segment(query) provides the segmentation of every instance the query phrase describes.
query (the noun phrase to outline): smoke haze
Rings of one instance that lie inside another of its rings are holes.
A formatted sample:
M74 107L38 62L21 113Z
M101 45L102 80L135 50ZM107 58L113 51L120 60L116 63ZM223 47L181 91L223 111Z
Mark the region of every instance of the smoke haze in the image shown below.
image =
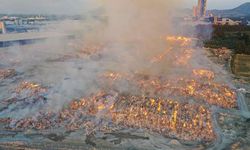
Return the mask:
M101 20L96 20L95 17L76 23L69 21L60 22L56 27L57 32L74 32L69 29L77 29L77 38L69 41L62 39L50 39L41 44L37 44L32 46L13 48L9 51L10 59L17 60L19 65L16 66L17 71L24 73L24 80L37 82L43 85L50 87L48 95L48 105L50 110L59 110L73 99L83 97L104 89L109 89L106 84L100 77L107 72L117 72L125 74L141 74L163 76L181 74L186 73L186 69L176 71L172 63L176 59L183 54L181 49L178 46L173 49L169 49L170 45L165 41L166 35L173 35L178 31L178 27L174 22L174 18L178 17L181 1L149 0L130 0L124 1L111 0L107 1L97 1L91 4L95 7L101 7L104 13L100 14ZM134 92L139 90L124 81L116 84L116 90L119 92ZM151 61L153 57L166 52L167 51L173 51L173 53L167 53L165 61L156 64Z
M93 9L94 5L92 5L92 1L90 0L41 0L21 0L23 1L17 0L0 0L0 7L1 13L16 14L63 14L67 15L78 14L82 14L88 12L88 11Z

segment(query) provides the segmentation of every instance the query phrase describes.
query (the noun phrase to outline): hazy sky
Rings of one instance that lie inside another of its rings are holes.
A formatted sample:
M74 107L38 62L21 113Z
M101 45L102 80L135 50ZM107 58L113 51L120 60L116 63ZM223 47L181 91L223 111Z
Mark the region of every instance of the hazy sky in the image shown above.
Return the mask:
M93 8L93 4L92 6L90 2L94 0L0 0L0 13L43 13L52 14L56 13L63 14L76 14L83 13L92 8Z
M211 9L229 9L234 8L246 2L250 2L250 0L207 0L208 2L208 8ZM196 5L198 2L198 0L185 0L188 6L191 7L191 5Z
M94 1L95 0L0 0L0 13L52 13L74 14L76 14L83 13L92 8L94 7L90 3ZM208 8L211 9L222 9L233 8L245 2L250 2L250 0L208 0ZM196 4L198 0L184 0L185 2L185 7L193 8L191 7Z

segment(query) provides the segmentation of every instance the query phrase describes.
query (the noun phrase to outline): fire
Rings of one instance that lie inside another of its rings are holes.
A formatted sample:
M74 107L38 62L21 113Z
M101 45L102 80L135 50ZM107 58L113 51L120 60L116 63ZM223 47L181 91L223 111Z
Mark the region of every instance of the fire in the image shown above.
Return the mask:
M161 106L162 108L161 103L161 102L160 100L158 104L157 111L160 112L161 110Z
M108 100L106 96L108 94L97 95L79 100L75 100L71 102L70 107L63 110L56 117L52 113L42 114L36 119L29 118L18 121L16 127L27 128L31 127L39 129L48 128L59 125L62 122L70 122L70 124L65 125L69 128L76 129L82 128L84 124L89 124L88 119L86 120L79 118L81 115L88 116L97 116L97 113L101 110L107 109L106 113L102 114L101 118L108 118L112 119L113 124L122 127L133 127L147 129L160 133L166 136L174 136L177 138L191 141L201 139L207 141L213 141L215 137L215 134L213 130L210 110L206 106L185 103L173 100L158 98L149 98L137 96L119 95L111 106L112 107L107 107ZM75 124L73 120L78 120ZM150 101L150 105L146 104ZM38 119L42 117L43 119ZM103 128L108 128L107 126Z
M68 107L62 109L59 113L41 112L37 118L25 118L17 121L14 127L24 129L32 128L39 129L46 129L56 127L64 127L69 130L85 129L87 130L92 128L92 132L99 125L100 130L107 130L111 128L123 129L124 127L129 128L139 128L160 133L161 135L189 141L213 141L216 137L212 122L211 106L215 106L223 108L237 108L236 95L235 91L225 85L217 83L214 79L215 75L213 71L202 69L195 69L188 72L193 75L183 78L176 77L173 79L167 77L132 73L127 73L107 71L99 76L101 83L106 82L109 84L99 84L105 86L102 92L91 94L93 95L72 100ZM151 58L151 63L156 63L168 58L174 66L187 65L192 56L194 50L189 48L192 38L169 36L165 38L170 47L160 54ZM39 99L40 93L46 93L47 89L38 84L29 82L22 82L15 90L15 94L18 96L23 94L34 99ZM136 88L136 94L119 92L110 94L110 91L117 91L114 85L120 81L126 81L127 86ZM89 48L85 48L76 55L71 56L82 58L83 55L90 55L99 51L102 47L96 46ZM172 45L178 45L175 50ZM189 102L190 99L196 102ZM5 73L0 71L0 75Z
M163 60L169 53L172 49L173 48L169 48L167 49L166 49L163 53L158 55L158 56L153 57L150 62L153 63L157 63Z
M194 68L193 73L196 77L207 79L209 80L213 80L215 76L213 72L208 70L201 69L197 70L199 69L195 69Z
M35 83L29 82L21 82L19 86L15 89L15 91L17 94L21 94L21 93L29 91L30 95L28 96L36 95L40 93L44 93L47 92L47 88L41 87L41 85Z
M178 65L187 65L189 60L191 59L192 55L192 50L190 49L185 49L182 55L180 56L176 56L176 60L175 64Z
M181 43L181 46L185 46L190 45L190 44L192 40L192 39L187 37L181 36L167 36L166 39L166 41L171 42L177 42Z
M188 85L187 87L187 91L189 95L194 95L195 91L195 89L192 85Z
M12 95L10 98L2 100L1 102L4 107L1 111L7 114L7 113L21 110L26 108L37 107L39 108L40 106L45 104L47 103L47 99L45 95L47 94L47 88L43 87L42 86L35 83L27 82L22 82L12 91Z
M112 72L108 72L103 75L105 76L103 77L108 78L112 80L117 80L123 77L122 76L122 75L118 73Z
M214 132L212 128L204 128L200 130L205 124L193 125L192 120L195 120L197 122L201 121L211 125L211 113L203 106L201 111L200 106L192 105L185 103L181 103L177 101L170 100L154 99L157 105L151 105L147 107L143 107L143 102L148 100L143 98L137 97L135 101L131 103L131 99L123 99L120 101L124 101L125 104L129 104L131 105L126 105L118 109L119 111L111 111L112 117L114 122L118 124L124 124L124 125L144 128L151 129L155 131L159 132L164 135L172 134L181 139L185 138L185 140L194 140L197 138L206 138L212 140L215 136ZM196 116L196 113L202 113L202 116ZM145 111L140 111L142 107ZM187 118L193 118L191 121ZM158 109L160 105L161 109Z
M105 109L105 105L101 104L99 105L97 106L99 107L97 107L99 111L104 110Z
M202 70L200 74L199 70L193 72L198 73L198 78L205 76L206 79L209 79L208 82L203 81L196 81L196 79L187 79L181 78L173 80L169 80L159 79L159 77L155 77L151 76L151 78L147 79L141 78L140 76L129 74L131 75L123 75L118 79L125 79L129 84L134 85L141 89L142 92L148 91L149 92L161 96L162 94L172 96L182 96L183 98L187 98L191 97L198 101L202 101L207 103L211 105L214 105L219 106L225 108L232 108L237 107L236 96L236 95L235 91L231 90L230 87L213 82L213 78L214 74L210 71L206 71ZM153 99L151 101L150 99L151 105L155 105L155 103ZM204 72L209 73L207 74L203 74ZM113 80L110 81L114 82Z
M152 106L156 105L155 104L155 100L154 99L150 99L151 105Z
M13 69L0 69L0 80L5 79L9 77L11 77L15 75L16 73L17 72Z

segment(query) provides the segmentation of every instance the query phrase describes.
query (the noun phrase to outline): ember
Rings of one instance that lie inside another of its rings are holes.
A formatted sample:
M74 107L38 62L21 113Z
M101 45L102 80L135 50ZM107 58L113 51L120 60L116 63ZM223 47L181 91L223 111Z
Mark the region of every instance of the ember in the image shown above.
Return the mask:
M181 36L175 37L177 36L168 36L167 35L166 40L170 42L181 43L181 46L185 46L190 45L191 41L191 39L186 37Z
M38 95L38 94L47 92L47 89L42 87L39 85L35 83L26 82L22 82L15 90L16 94L21 95L23 92L24 94L25 92L26 96L30 97L33 96ZM28 94L26 93L30 93Z
M116 109L111 111L113 123L114 122L119 125L126 125L132 127L136 127L143 128L158 132L166 136L170 137L172 136L181 139L189 141L203 140L204 141L213 141L215 135L212 127L211 116L211 112L206 108L204 106L194 105L186 103L181 103L177 101L171 100L165 100L160 98L156 99L151 99L143 97L123 97L115 106ZM118 105L123 103L123 106Z
M0 80L8 78L14 76L16 73L17 72L13 69L0 69Z
M190 59L192 55L192 50L190 49L186 49L183 51L183 55L180 57L176 56L177 61L174 63L177 65L187 65L189 60L190 60Z
M166 57L168 53L173 49L171 48L166 50L161 54L152 58L151 63L155 63L159 62L163 59L165 58L163 57Z
M57 112L52 112L47 109L40 109L33 117L27 116L20 119L8 119L8 128L15 129L36 129L41 130L61 127L70 131L81 129L85 129L87 134L93 134L96 130L107 132L127 128L143 129L150 132L157 132L164 136L186 141L194 141L211 142L215 141L217 137L214 129L212 115L212 106L229 109L238 107L237 104L236 91L232 89L228 86L217 82L214 71L210 70L195 68L189 63L195 50L190 48L192 43L190 38L169 36L166 39L168 47L160 53L146 58L147 65L155 66L160 64L174 66L178 70L184 69L185 75L181 76L174 76L166 74L161 74L141 73L137 70L114 72L110 67L95 71L98 78L95 81L99 89L91 92L90 95L80 95L81 99L75 99ZM0 113L8 113L17 110L37 108L43 108L47 106L47 100L46 96L48 89L38 84L29 82L21 82L13 92L11 98L1 101L5 106ZM83 59L87 56L91 57L101 50L103 46L92 46L83 48L78 51L67 54L53 61L65 61L65 59ZM4 73L0 72L0 75L5 74L0 78L7 78L11 71ZM126 83L126 91L118 89ZM185 69L187 67L191 69Z
M212 71L206 70L201 70L203 69L199 70L193 70L193 74L196 76L200 78L204 78L210 80L214 79L214 73Z
M158 98L137 97L137 96L120 95L113 101L110 99L115 98L110 95L105 94L101 95L99 94L95 96L77 101L71 103L69 108L65 109L55 118L53 114L44 114L35 119L29 118L21 120L16 123L17 128L33 128L42 129L65 125L67 127L72 130L83 128L85 123L89 124L88 118L94 116L97 118L102 119L107 121L111 119L113 124L119 127L125 127L141 128L157 132L169 137L173 137L189 141L203 140L204 141L214 141L215 135L212 126L210 110L204 106L185 103L181 103L177 101ZM105 113L100 116L99 112L105 111ZM85 115L85 119L80 117ZM69 125L65 123L69 121Z
M40 85L33 83L26 82L22 82L14 91L12 95L13 96L8 99L6 99L1 101L1 104L5 106L2 110L1 108L1 113L3 113L7 114L10 112L12 112L20 110L27 108L31 108L35 106L37 106L41 104L45 104L46 103L46 99L45 94L46 96L47 89L40 86Z
M179 79L175 79L175 81L162 78L158 77L152 77L152 75L150 79L141 78L141 76L135 75L134 76L128 75L119 75L119 80L125 79L129 83L136 86L140 89L142 93L144 92L152 93L152 95L165 96L170 97L180 96L184 99L193 98L198 101L202 101L212 105L214 105L226 108L233 108L237 107L236 95L235 91L231 90L228 86L212 82L213 76L214 76L212 72L202 70L200 73L198 69L195 73L197 73L198 77L209 79L208 81L199 81L188 79L181 78ZM113 80L110 81L114 82ZM117 73L112 73L115 74Z

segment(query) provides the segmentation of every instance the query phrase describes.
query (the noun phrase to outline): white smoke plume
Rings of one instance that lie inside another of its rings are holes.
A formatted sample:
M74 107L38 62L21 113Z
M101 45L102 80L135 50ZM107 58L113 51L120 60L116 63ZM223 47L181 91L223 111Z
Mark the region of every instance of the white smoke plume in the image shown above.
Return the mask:
M142 39L144 40L158 38L162 35L163 36L170 32L174 31L173 24L173 17L177 17L177 12L178 14L177 8L178 8L176 4L181 4L180 0L176 1L154 0L156 1L142 0L130 0L122 1L111 0L103 2L103 5L105 9L105 13L108 18L108 22L107 29L105 33L108 39L123 40L133 41Z
M96 1L96 7L101 7L102 13L97 16L102 19L99 20L94 17L89 17L85 22L76 23L69 21L56 26L57 31L72 33L76 34L76 39L68 41L63 39L50 39L40 44L36 44L33 46L25 46L11 51L11 55L12 59L18 60L20 65L16 66L17 71L24 73L23 78L25 80L37 82L49 87L51 87L48 94L49 104L48 110L59 110L73 99L88 95L97 91L101 90L106 87L100 80L100 76L106 72L111 71L128 74L135 73L150 75L165 75L170 74L169 60L156 65L151 63L150 60L153 56L160 54L165 51L168 47L165 41L166 35L173 35L179 30L174 21L179 16L179 12L181 1L149 0L128 0L124 1L110 0L108 1ZM84 57L76 58L74 57L83 51L85 46L92 46L101 45L101 50L96 53ZM117 91L136 92L135 88L123 82L117 85ZM66 54L73 58L64 60ZM76 29L76 31L70 31Z

